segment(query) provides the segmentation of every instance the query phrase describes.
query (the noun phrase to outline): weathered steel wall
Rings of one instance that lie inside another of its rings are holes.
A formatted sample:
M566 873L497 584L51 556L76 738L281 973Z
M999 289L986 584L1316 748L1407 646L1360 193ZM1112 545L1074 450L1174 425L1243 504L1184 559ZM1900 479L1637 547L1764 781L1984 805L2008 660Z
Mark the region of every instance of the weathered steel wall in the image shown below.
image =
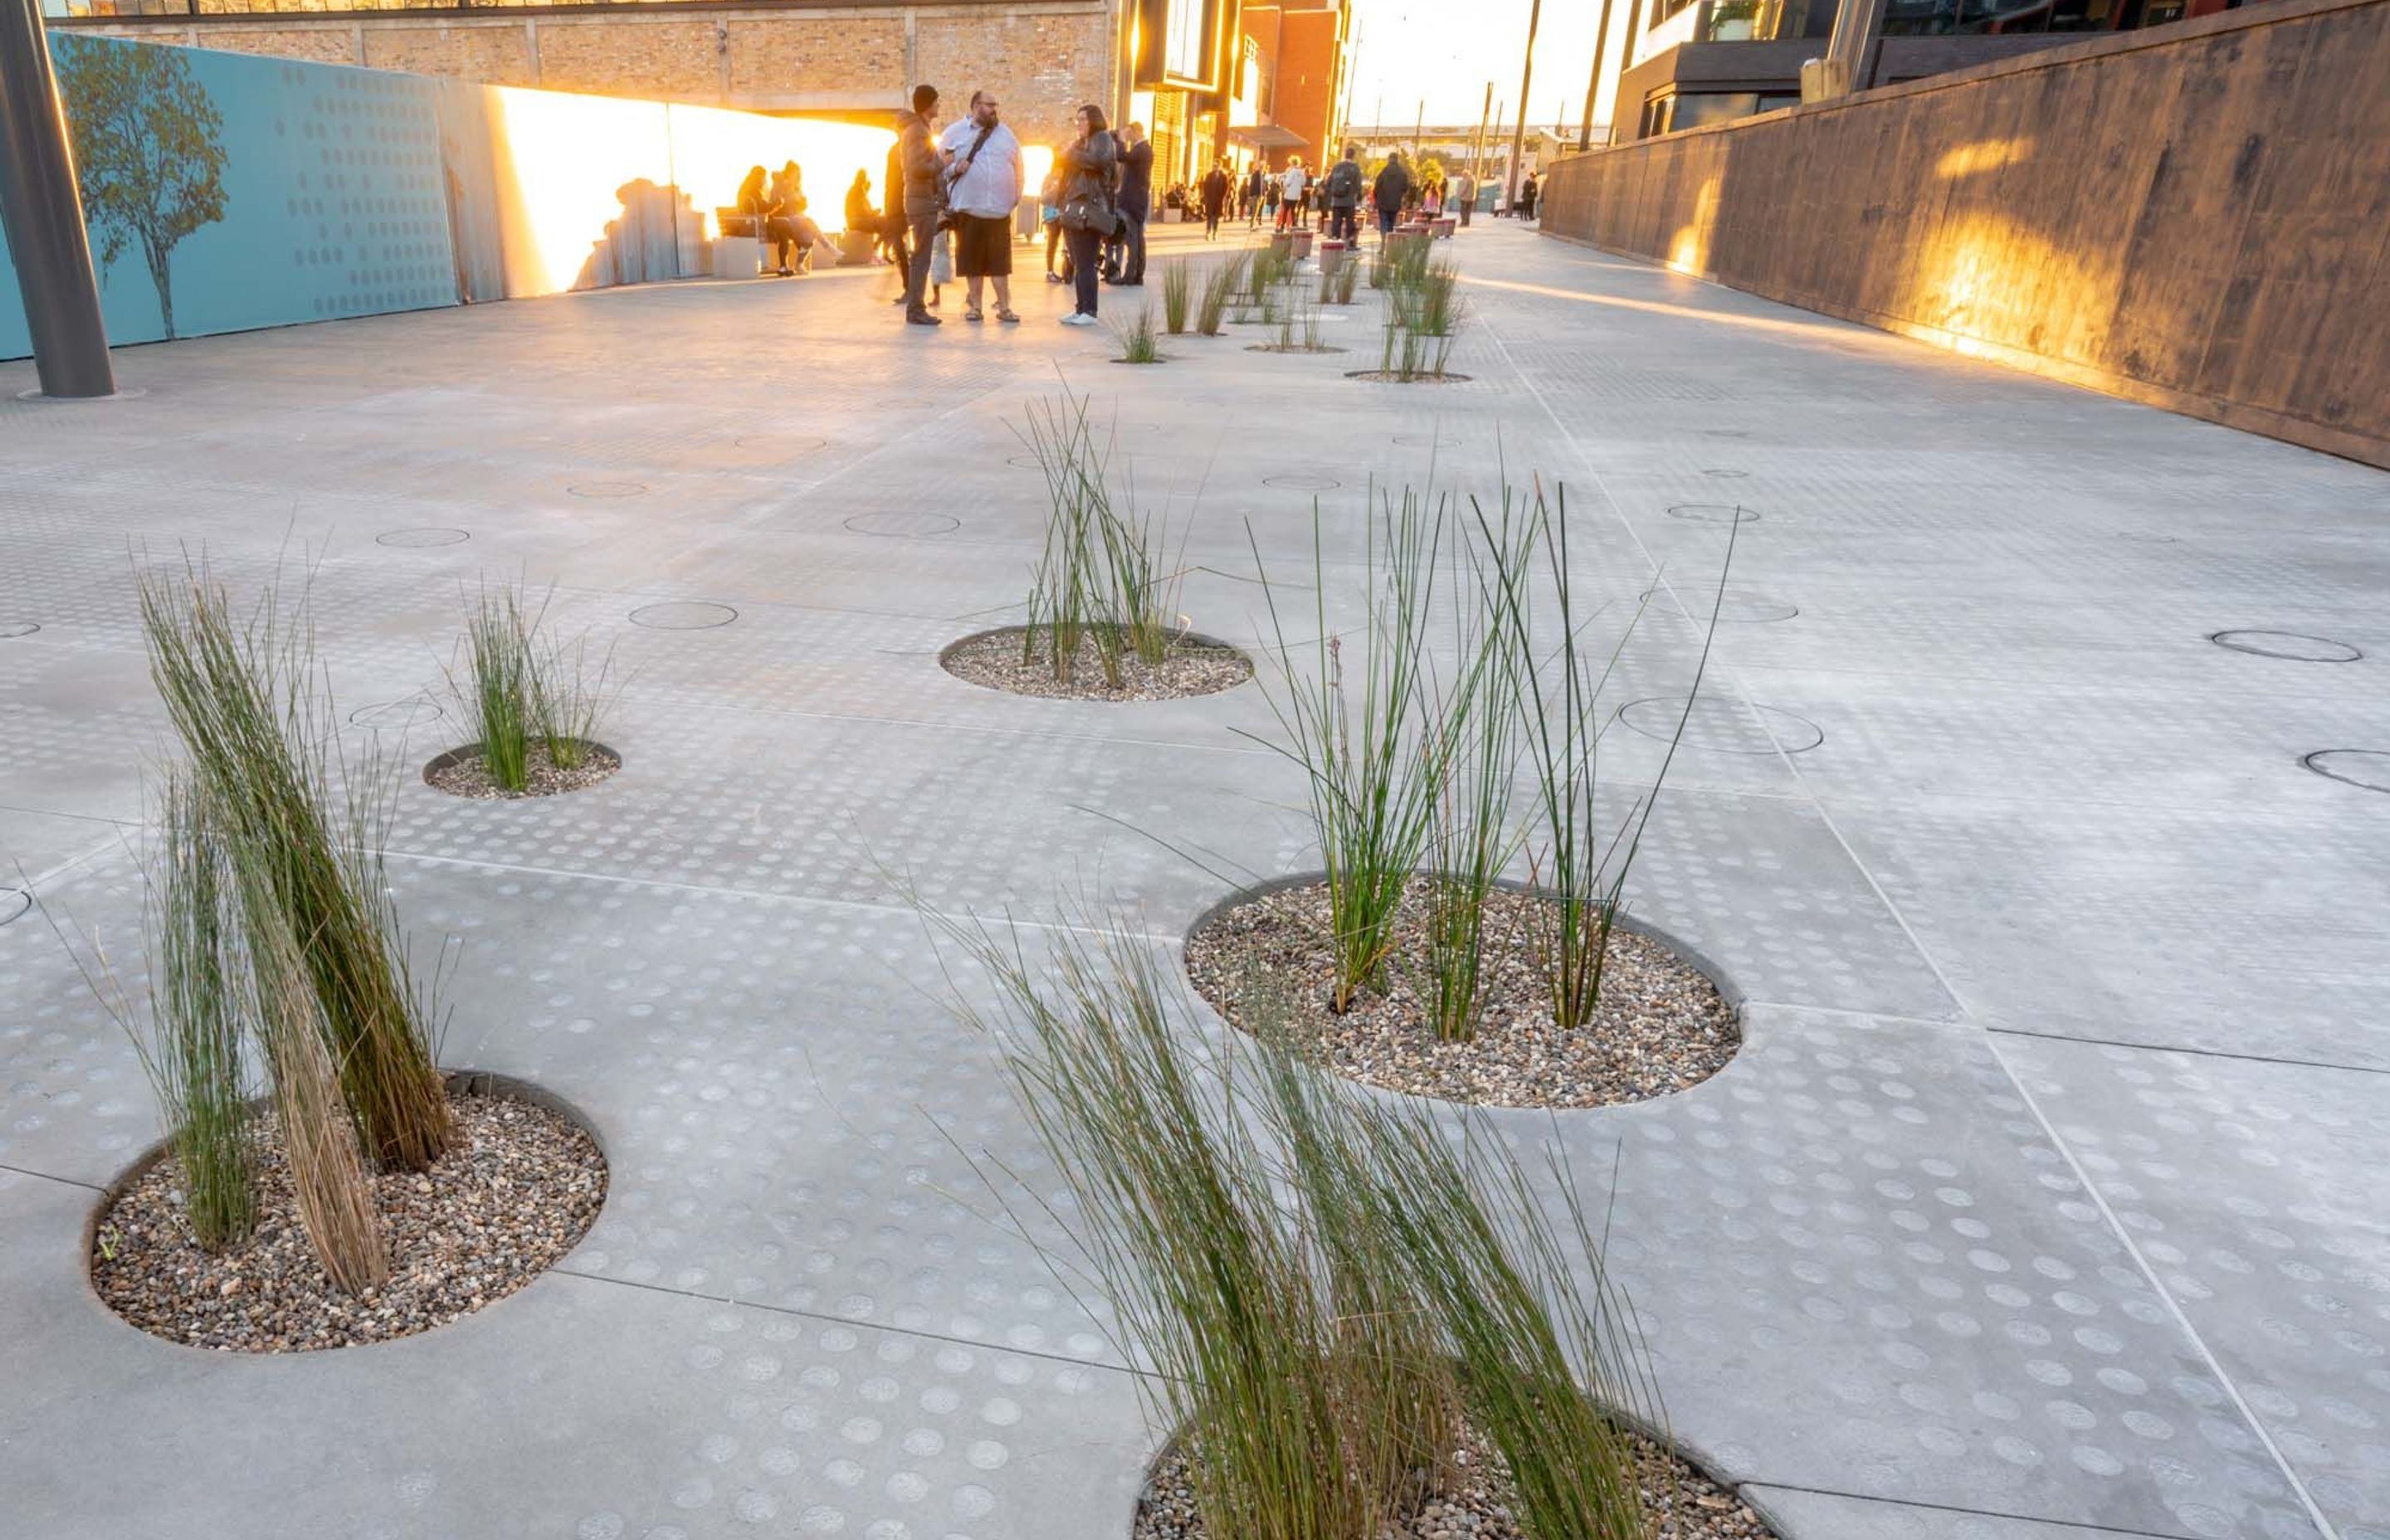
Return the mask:
M1791 303L1934 341L1972 354L2370 462L2390 467L2390 0L2281 0L2145 32L2122 34L1823 104L1595 152L1556 163L1543 186L1543 229Z

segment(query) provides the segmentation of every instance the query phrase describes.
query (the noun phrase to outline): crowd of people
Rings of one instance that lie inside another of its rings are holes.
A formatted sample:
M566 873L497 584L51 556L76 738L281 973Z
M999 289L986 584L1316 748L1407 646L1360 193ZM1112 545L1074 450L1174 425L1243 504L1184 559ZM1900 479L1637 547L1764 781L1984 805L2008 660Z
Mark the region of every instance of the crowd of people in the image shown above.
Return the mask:
M844 198L845 228L877 241L877 259L898 266L905 281L897 299L908 325L936 327L944 286L959 278L965 286L964 321L982 322L991 293L998 323L1018 324L1011 295L1016 214L1025 191L1022 148L989 91L973 91L965 116L940 129L940 93L926 83L915 88L888 156L880 207L874 208L868 173L858 171ZM1381 240L1407 220L1446 217L1467 225L1480 197L1475 177L1428 162L1422 173L1396 149L1371 173L1350 146L1333 164L1317 175L1298 155L1275 171L1257 161L1240 177L1223 158L1193 187L1173 186L1163 204L1201 215L1207 241L1231 218L1282 232L1319 229L1328 238L1358 244L1364 210ZM1137 122L1113 132L1101 107L1089 103L1075 111L1073 137L1057 152L1036 199L1046 239L1046 281L1072 287L1073 308L1062 325L1098 325L1100 285L1140 288L1145 280L1148 225L1153 215L1153 149ZM823 233L807 215L800 167L791 160L775 175L754 166L740 187L737 204L782 276L806 271ZM1530 173L1510 212L1532 218L1537 180Z

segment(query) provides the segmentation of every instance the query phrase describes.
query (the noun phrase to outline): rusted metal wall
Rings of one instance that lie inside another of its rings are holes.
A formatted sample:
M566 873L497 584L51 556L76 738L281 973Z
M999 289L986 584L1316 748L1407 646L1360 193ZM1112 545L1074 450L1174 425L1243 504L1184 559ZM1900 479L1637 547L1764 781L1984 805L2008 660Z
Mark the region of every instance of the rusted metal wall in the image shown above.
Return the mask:
M1882 327L2093 388L2390 468L2390 0L2282 0L2139 33L2101 39L1848 98L1594 152L1555 163L1543 186L1543 229L1813 310Z

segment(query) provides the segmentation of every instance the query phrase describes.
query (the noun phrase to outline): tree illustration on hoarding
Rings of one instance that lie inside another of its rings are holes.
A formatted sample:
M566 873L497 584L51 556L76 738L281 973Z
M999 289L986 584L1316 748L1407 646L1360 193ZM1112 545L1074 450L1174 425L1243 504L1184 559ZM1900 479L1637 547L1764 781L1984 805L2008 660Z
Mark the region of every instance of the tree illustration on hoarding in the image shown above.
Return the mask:
M84 212L103 263L110 263L131 245L137 245L153 279L167 339L175 338L170 267L172 250L185 237L224 217L222 118L206 91L193 77L181 48L74 40L79 45L59 48L58 78L71 127Z

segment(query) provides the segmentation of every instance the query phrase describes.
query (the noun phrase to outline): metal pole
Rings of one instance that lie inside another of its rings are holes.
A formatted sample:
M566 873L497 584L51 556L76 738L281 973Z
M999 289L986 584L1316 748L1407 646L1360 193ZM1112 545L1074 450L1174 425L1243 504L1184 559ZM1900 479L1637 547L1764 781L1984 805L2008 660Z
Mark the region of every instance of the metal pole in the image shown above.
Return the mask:
M1623 91L1624 75L1635 66L1634 50L1644 8L1649 0L1629 0L1628 25L1620 58L1620 89L1613 98L1611 142L1614 144L1619 141L1621 113L1625 105ZM1642 119L1641 103L1635 104L1635 135L1639 137Z
M112 367L64 118L51 68L40 0L0 0L0 219L16 271L43 394L69 399L113 395Z
M1488 121L1491 113L1493 83L1488 82L1485 89L1484 105L1481 109L1481 122L1471 148L1470 172L1472 180L1483 181L1482 159Z
M1602 0L1593 57L1578 143L1580 153L1589 149L1595 106L1600 85L1608 35L1611 30L1613 0Z
M1523 145L1523 135L1528 109L1528 95L1532 78L1534 46L1539 27L1541 0L1534 0L1523 67L1522 99L1522 115L1514 131L1510 162L1506 177L1506 202L1515 208Z

